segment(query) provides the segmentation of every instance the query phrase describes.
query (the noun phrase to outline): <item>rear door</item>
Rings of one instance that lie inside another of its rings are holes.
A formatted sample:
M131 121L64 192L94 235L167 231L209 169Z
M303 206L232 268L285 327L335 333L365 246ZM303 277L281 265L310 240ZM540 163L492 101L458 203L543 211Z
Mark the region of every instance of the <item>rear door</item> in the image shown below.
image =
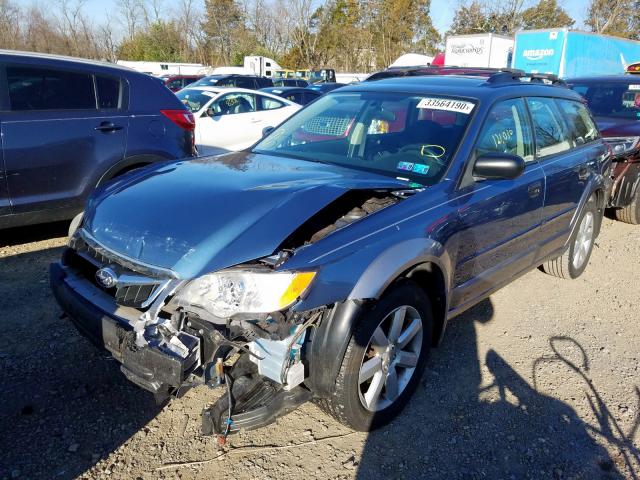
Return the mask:
M124 157L128 119L125 115L122 80L116 77L100 76L96 77L86 71L13 64L6 67L10 109L1 125L5 167L13 214L60 208L80 209L87 196L93 189L101 175L112 165ZM99 91L96 96L96 85Z
M539 257L543 258L561 249L566 243L570 235L577 209L593 171L593 167L597 162L598 157L604 153L601 145L595 141L598 137L598 133L585 108L581 112L582 103L543 97L529 97L527 102L534 126L536 146L536 156L545 173L547 185L543 213L542 240Z

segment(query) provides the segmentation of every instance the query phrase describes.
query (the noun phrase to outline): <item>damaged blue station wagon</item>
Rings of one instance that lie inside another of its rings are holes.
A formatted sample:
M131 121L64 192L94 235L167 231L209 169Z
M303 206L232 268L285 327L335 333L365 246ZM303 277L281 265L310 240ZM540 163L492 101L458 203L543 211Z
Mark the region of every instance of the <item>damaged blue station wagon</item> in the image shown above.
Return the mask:
M56 298L79 330L112 354L128 379L163 399L199 384L226 385L228 393L203 411L203 431L222 433L262 426L312 398L338 420L356 430L369 430L389 422L405 405L420 379L429 351L442 337L447 321L536 266L553 275L573 279L584 271L600 226L610 180L610 155L581 96L564 87L539 83L516 72L498 72L485 78L456 76L390 79L342 88L304 108L248 151L154 165L105 185L92 196L60 262L51 266L51 282Z

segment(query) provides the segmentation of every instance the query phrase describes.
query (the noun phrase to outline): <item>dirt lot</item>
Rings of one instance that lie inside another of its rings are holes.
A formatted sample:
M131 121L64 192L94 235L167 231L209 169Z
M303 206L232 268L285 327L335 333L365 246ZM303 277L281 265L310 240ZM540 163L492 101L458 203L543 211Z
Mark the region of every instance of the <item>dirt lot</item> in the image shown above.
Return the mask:
M199 435L200 408L221 393L201 387L159 409L150 396L125 381L114 362L101 355L64 320L49 291L47 266L61 254L65 224L0 232L0 392L0 478L229 478L241 479L334 478L539 479L640 478L640 253L640 229L607 220L586 274L578 280L568 283L534 271L451 323L442 346L435 350L416 396L402 416L386 428L368 435L352 433L309 403L270 427L232 437L223 451L212 438ZM200 464L172 466L171 462L204 461Z

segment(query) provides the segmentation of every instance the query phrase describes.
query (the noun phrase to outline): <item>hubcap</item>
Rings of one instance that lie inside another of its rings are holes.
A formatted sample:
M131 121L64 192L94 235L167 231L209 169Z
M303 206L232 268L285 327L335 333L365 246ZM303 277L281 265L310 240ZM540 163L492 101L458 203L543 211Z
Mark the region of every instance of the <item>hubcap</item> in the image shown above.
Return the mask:
M401 306L389 313L376 328L365 351L359 372L359 394L362 405L368 410L374 412L388 407L397 399L407 386L415 371L421 351L422 344L423 326L421 317L417 310L410 306Z
M593 241L594 225L594 217L592 212L587 212L583 218L578 231L574 245L573 252L573 266L577 269L581 268L586 260L591 247L592 239Z

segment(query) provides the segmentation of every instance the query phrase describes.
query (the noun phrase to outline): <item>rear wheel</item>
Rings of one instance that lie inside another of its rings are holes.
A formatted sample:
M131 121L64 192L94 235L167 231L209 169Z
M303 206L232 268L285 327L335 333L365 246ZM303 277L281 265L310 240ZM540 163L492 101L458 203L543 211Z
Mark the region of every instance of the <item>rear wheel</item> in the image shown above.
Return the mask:
M356 430L369 431L386 424L398 415L409 399L419 382L430 349L433 323L431 309L427 296L413 282L403 281L390 289L381 299L375 307L360 318L346 350L332 396L319 402L324 409L342 423Z
M635 225L640 224L640 186L636 187L636 192L631 203L625 207L615 210L615 216L617 220L627 223Z
M564 254L557 258L546 262L541 267L545 273L561 278L568 279L574 279L580 276L585 270L592 252L596 231L596 223L598 212L595 197L592 196L587 202L580 218L577 229L573 233L570 242L569 247Z

